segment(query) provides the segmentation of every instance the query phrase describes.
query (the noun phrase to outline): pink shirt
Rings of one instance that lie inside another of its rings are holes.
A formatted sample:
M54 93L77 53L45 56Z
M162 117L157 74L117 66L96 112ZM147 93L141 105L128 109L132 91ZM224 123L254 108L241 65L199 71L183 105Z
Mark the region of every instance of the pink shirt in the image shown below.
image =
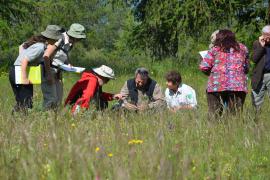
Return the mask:
M222 52L219 47L214 47L209 50L207 54L202 60L200 64L200 70L206 72L211 72L208 79L207 92L211 92L234 91L242 91L247 92L247 74L249 66L248 54L248 50L246 46L240 43L239 42L240 50L236 51L231 48L230 52Z

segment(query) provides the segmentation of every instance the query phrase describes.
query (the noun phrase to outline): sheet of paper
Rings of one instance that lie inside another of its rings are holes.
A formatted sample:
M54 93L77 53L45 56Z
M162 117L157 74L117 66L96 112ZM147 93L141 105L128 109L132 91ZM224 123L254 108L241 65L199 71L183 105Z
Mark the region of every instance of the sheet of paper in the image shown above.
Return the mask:
M208 50L204 50L206 51L200 51L199 53L203 59L204 58L205 58L208 52Z
M31 83L34 84L41 84L41 74L42 74L41 70L41 66L40 65L38 66L28 66L27 69L27 76ZM22 84L22 73L21 66L15 66L15 83L18 84Z
M15 83L17 84L21 84L21 78L22 80L21 75L21 66L15 66Z
M59 66L61 67L60 68L63 70L70 72L82 73L85 69L86 68L81 67L77 67L71 66L64 64Z

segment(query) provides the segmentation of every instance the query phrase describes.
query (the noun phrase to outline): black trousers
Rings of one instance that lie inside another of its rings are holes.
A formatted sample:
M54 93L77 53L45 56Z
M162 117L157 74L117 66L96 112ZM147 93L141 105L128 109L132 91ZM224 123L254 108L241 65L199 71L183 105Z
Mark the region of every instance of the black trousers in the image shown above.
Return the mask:
M246 96L246 93L242 91L225 91L221 92L207 92L207 98L209 111L209 115L218 115L218 116L222 115L224 108L226 108L227 109L229 113L233 113L234 114L240 110L241 111L243 107Z
M31 108L33 107L33 101L32 103L33 93L33 85L31 84L28 85L18 84L15 83L15 67L13 66L10 70L9 75L9 79L14 95L16 100L16 104L14 107L15 110L17 110Z

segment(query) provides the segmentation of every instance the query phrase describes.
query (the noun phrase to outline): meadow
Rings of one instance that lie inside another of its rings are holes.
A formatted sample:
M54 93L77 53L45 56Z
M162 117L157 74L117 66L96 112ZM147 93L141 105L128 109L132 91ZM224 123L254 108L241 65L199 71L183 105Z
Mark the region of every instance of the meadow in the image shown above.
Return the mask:
M248 94L243 112L236 116L226 116L214 122L207 120L207 106L205 91L207 77L198 71L196 66L192 67L178 67L173 63L164 63L150 63L146 66L151 70L151 76L159 82L165 90L164 73L168 70L177 68L182 74L183 82L191 86L196 90L199 107L196 111L183 111L173 114L166 110L157 112L131 113L112 112L109 109L103 112L93 112L89 111L76 117L72 117L68 108L63 108L57 113L49 111L43 112L41 107L42 97L39 86L35 86L34 95L34 107L28 116L11 115L11 109L15 101L6 74L0 76L0 179L116 179L203 179L207 180L214 179L270 179L270 139L269 100L267 99L258 120L254 121L254 112L252 108L250 94ZM118 93L126 79L133 77L133 74L120 74L116 72L117 79L104 86L104 91ZM72 84L78 79L79 75L64 73L65 98Z

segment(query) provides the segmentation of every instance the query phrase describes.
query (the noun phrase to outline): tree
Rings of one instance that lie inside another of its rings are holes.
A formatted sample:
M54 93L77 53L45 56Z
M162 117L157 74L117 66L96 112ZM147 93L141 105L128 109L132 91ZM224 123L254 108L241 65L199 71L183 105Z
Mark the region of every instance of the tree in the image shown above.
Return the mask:
M213 30L226 27L240 32L243 27L252 25L258 30L261 24L266 22L268 17L268 5L265 0L260 0L256 1L250 0L202 0L200 1L194 0L126 0L125 1L121 1L132 9L136 22L136 23L133 29L132 42L131 46L137 48L146 49L148 53L149 51L151 56L160 59L167 57L176 57L179 49L179 44L180 39L183 35L192 37L198 40L203 38L205 41L205 35L207 32L209 37ZM119 1L114 0L114 4L119 4Z

